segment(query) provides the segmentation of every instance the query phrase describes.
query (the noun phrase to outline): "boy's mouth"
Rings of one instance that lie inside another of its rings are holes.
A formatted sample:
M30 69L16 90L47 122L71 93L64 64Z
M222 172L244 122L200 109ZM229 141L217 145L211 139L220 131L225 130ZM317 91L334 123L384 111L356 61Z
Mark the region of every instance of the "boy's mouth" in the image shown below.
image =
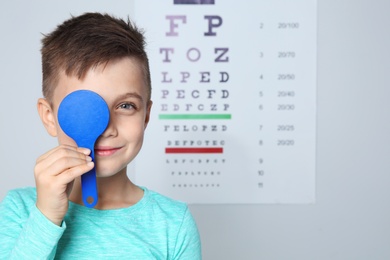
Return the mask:
M102 147L95 147L95 155L100 156L109 156L115 153L122 148L120 147L104 147L100 146Z

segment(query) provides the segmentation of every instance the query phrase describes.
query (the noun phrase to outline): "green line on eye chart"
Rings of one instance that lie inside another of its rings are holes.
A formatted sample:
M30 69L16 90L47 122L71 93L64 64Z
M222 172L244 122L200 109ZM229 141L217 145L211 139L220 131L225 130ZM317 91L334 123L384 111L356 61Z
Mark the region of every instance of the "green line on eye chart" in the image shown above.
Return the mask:
M212 120L230 120L231 118L231 114L160 114L159 117L160 120L205 120L203 119Z

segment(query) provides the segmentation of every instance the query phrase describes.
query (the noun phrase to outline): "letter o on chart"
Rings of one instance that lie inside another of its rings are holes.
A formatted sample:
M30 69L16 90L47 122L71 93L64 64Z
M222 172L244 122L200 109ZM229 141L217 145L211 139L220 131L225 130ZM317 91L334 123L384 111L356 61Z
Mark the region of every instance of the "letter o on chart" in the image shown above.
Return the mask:
M187 52L187 59L193 62L195 62L199 60L201 56L201 55L200 51L196 48L190 48Z

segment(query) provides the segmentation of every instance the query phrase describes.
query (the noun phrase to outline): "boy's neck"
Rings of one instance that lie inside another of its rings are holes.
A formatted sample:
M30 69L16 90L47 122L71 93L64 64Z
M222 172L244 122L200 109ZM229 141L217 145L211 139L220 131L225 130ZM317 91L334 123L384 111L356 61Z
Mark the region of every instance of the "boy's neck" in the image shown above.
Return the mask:
M98 192L98 204L93 208L102 210L124 208L129 207L137 203L143 196L143 190L131 182L127 175L125 170L122 172L120 172L110 177L101 178L97 178ZM79 178L75 180L72 191L69 197L69 200L77 204L83 205L81 193L81 179Z

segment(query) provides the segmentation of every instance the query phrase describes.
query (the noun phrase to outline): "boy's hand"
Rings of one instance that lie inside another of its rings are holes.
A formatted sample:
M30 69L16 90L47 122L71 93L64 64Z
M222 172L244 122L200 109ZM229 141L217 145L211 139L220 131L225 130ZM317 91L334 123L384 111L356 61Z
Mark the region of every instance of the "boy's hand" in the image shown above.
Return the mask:
M78 177L92 169L94 165L90 156L89 155L91 151L89 149L63 145L61 145L40 156L37 160L34 172L37 190L37 199L36 206L50 221L60 226L68 209L69 201L68 202L69 195L72 189L74 180Z

